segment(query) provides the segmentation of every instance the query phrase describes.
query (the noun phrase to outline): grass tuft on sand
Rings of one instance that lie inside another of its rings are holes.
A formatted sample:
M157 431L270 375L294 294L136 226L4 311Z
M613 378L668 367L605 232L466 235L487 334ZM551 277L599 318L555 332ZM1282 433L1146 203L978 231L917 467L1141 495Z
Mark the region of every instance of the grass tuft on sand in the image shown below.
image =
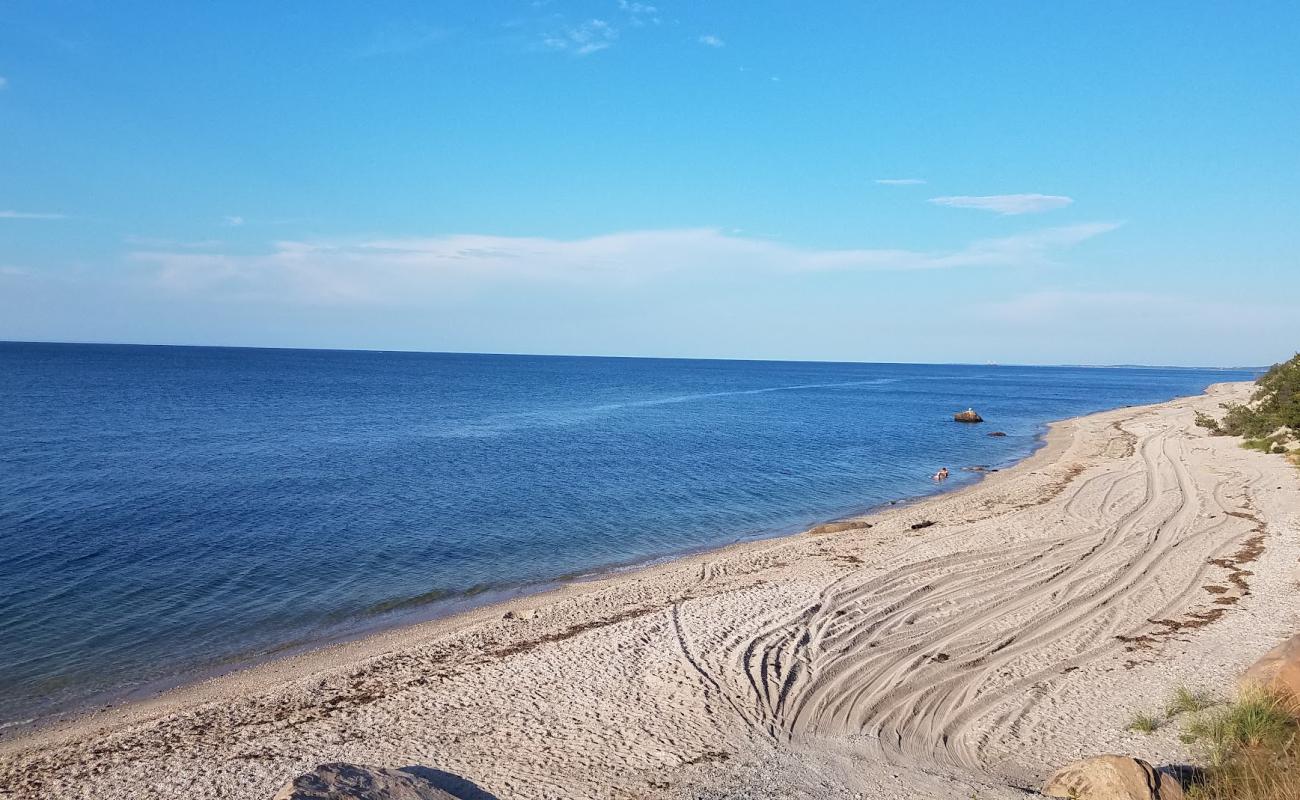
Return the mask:
M1261 690L1245 691L1235 702L1221 708L1199 712L1184 725L1183 739L1193 745L1206 764L1202 778L1189 790L1188 797L1197 800L1295 800L1300 797L1300 722L1277 696Z
M1178 686L1167 702L1165 708L1166 717L1171 719L1184 714L1194 714L1216 705L1215 699L1207 692L1195 691L1185 686Z
M1126 726L1126 730L1148 734L1152 733L1160 727L1163 721L1160 717L1155 714L1144 712L1139 712L1134 715Z

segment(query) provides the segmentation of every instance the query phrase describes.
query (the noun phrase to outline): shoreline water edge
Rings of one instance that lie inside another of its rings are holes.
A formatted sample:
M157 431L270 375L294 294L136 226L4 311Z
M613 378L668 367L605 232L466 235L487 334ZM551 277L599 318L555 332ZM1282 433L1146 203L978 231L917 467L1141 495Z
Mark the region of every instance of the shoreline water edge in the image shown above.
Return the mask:
M675 789L767 780L752 774L752 764L781 764L781 787L795 797L806 768L839 777L850 789L891 770L900 797L979 791L981 797L1002 797L1000 787L1032 785L1055 762L1117 740L1109 721L1151 676L1195 668L1198 678L1222 678L1281 631L1275 619L1295 612L1264 586L1232 607L1243 622L1206 628L1188 645L1172 640L1126 655L1119 641L1145 620L1174 617L1200 597L1168 575L1100 615L1073 623L1090 631L1077 642L1054 623L1025 630L980 656L983 633L956 625L967 602L990 630L1004 621L981 609L1018 607L1006 618L1020 620L1042 601L1045 622L1075 609L1052 611L1037 592L1052 558L1064 558L1096 533L1109 551L1135 553L1122 569L1151 571L1136 537L1136 519L1157 514L1161 530L1186 527L1188 547L1161 550L1161 568L1200 583L1205 558L1230 553L1241 537L1239 514L1207 513L1242 502L1262 519L1274 519L1283 479L1250 462L1237 480L1217 478L1206 496L1197 482L1230 470L1223 462L1265 457L1193 432L1191 412L1243 394L1248 384L1213 384L1201 395L1052 422L1030 455L967 486L881 507L793 534L741 542L582 580L266 661L130 702L19 731L0 742L0 777L30 776L33 798L128 788L141 797L165 797L168 773L236 798L260 798L297 771L331 759L455 769L503 798L677 796L610 788L629 776L665 771ZM904 698L913 678L936 688L967 677L945 671L969 657L971 665L997 661L999 671L979 673L984 683L914 708L955 703L925 725L954 728L933 741L887 709ZM842 695L844 678L882 674L832 662L854 651L889 653L891 635L922 637L900 646L896 687L868 702ZM1044 733L1037 705L984 726L990 713L1033 686L1063 685L1053 702L1072 707L1074 730ZM834 647L807 654L808 639L828 635L879 600L881 617ZM1273 604L1268 623L1237 631L1262 594ZM1096 575L1058 588L1084 608ZM945 769L913 759L913 746L943 748ZM1225 638L1242 646L1208 658L1196 642ZM769 697L756 675L784 674L785 690ZM75 756L78 742L103 741L104 758ZM1114 707L1092 709L1087 698L1100 690L1116 693ZM1271 562L1254 568L1260 583L1282 581ZM931 591L948 598L907 613L909 605ZM1016 740L1022 725L1039 726L1032 748ZM247 759L235 790L229 760ZM1177 740L1158 741L1159 753L1178 755ZM629 733L617 742L601 730L612 724ZM606 741L608 754L573 743ZM838 679L801 684L817 671ZM578 684L591 700L569 697ZM51 783L72 762L78 769Z
M992 476L1017 469L1047 447L1051 428L1074 418L1044 422L1042 430L1036 433L1029 451L1018 458L993 466L961 467L971 473L967 482L956 485L935 482L928 492L883 501L843 515L818 520L810 524L759 533L742 534L722 544L698 546L627 563L614 564L537 583L485 588L481 590L425 602L415 598L390 611L379 612L367 620L358 620L344 633L315 639L287 642L268 651L234 658L128 688L97 693L32 719L0 720L0 745L51 729L67 726L110 710L158 698L170 692L205 683L288 658L305 657L324 650L349 645L374 637L479 612L491 613L569 588L608 581L684 560L725 553L732 548L800 536L823 528L860 520L882 512L952 496L973 489Z

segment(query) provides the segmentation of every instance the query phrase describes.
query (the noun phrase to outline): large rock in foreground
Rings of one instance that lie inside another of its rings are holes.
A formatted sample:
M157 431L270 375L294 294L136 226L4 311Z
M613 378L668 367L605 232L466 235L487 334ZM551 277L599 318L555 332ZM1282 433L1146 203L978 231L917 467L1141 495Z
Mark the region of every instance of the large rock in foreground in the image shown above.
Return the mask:
M438 788L428 781L413 774L399 770L366 767L347 763L329 763L321 765L314 771L298 776L278 791L271 800L458 800L454 796Z
M1184 794L1180 785L1172 776L1157 771L1146 761L1125 756L1102 755L1073 763L1059 770L1049 778L1042 788L1042 794L1048 797L1082 800L1183 800Z
M1241 682L1243 686L1259 687L1276 694L1285 702L1292 706L1292 710L1300 713L1300 633L1286 640L1268 652L1252 665L1244 675Z

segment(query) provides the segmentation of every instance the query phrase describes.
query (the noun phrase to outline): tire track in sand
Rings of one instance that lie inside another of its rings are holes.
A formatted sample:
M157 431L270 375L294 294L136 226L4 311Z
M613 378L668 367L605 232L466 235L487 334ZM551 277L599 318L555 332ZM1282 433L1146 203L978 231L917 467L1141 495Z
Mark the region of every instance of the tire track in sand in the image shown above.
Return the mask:
M1252 476L1218 474L1211 485L1196 485L1185 463L1188 440L1157 417L1140 417L1115 430L1130 446L1131 467L1083 477L1067 486L1057 509L1031 508L978 523L973 527L1048 524L1047 513L1089 519L1084 531L982 547L914 562L897 557L873 577L861 569L825 587L816 603L745 638L729 640L708 660L690 658L716 691L731 694L731 703L748 725L779 739L821 734L856 736L889 758L905 756L971 768L984 767L983 751L991 740L1008 732L1046 695L1062 672L1124 651L1126 638L1152 628L1152 620L1182 615L1199 599L1209 560L1247 532L1224 527L1235 520L1228 487L1247 492ZM677 625L684 653L690 653L688 638Z

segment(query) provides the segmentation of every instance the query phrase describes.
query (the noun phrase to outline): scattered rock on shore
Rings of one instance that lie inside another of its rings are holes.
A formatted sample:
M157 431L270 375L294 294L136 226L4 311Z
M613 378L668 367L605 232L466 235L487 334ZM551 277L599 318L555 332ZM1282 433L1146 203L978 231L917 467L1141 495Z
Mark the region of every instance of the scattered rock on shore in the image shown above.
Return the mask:
M1170 774L1159 772L1144 760L1118 755L1101 755L1067 765L1048 778L1041 791L1044 796L1056 798L1074 798L1078 800L1183 800L1184 796L1181 786Z
M512 610L505 613L502 619L509 620L515 620L526 621L534 619L537 614L536 609L524 609L520 610Z
M1300 633L1286 640L1269 651L1251 666L1244 675L1241 682L1243 686L1251 685L1260 687L1276 693L1291 704L1295 710L1300 711Z
M454 796L442 790L427 780L407 771L367 767L340 762L323 764L313 771L296 777L277 792L271 800L457 800Z
M978 423L983 422L982 417L972 409L970 407L965 411L954 414L954 420L958 422L971 423Z

